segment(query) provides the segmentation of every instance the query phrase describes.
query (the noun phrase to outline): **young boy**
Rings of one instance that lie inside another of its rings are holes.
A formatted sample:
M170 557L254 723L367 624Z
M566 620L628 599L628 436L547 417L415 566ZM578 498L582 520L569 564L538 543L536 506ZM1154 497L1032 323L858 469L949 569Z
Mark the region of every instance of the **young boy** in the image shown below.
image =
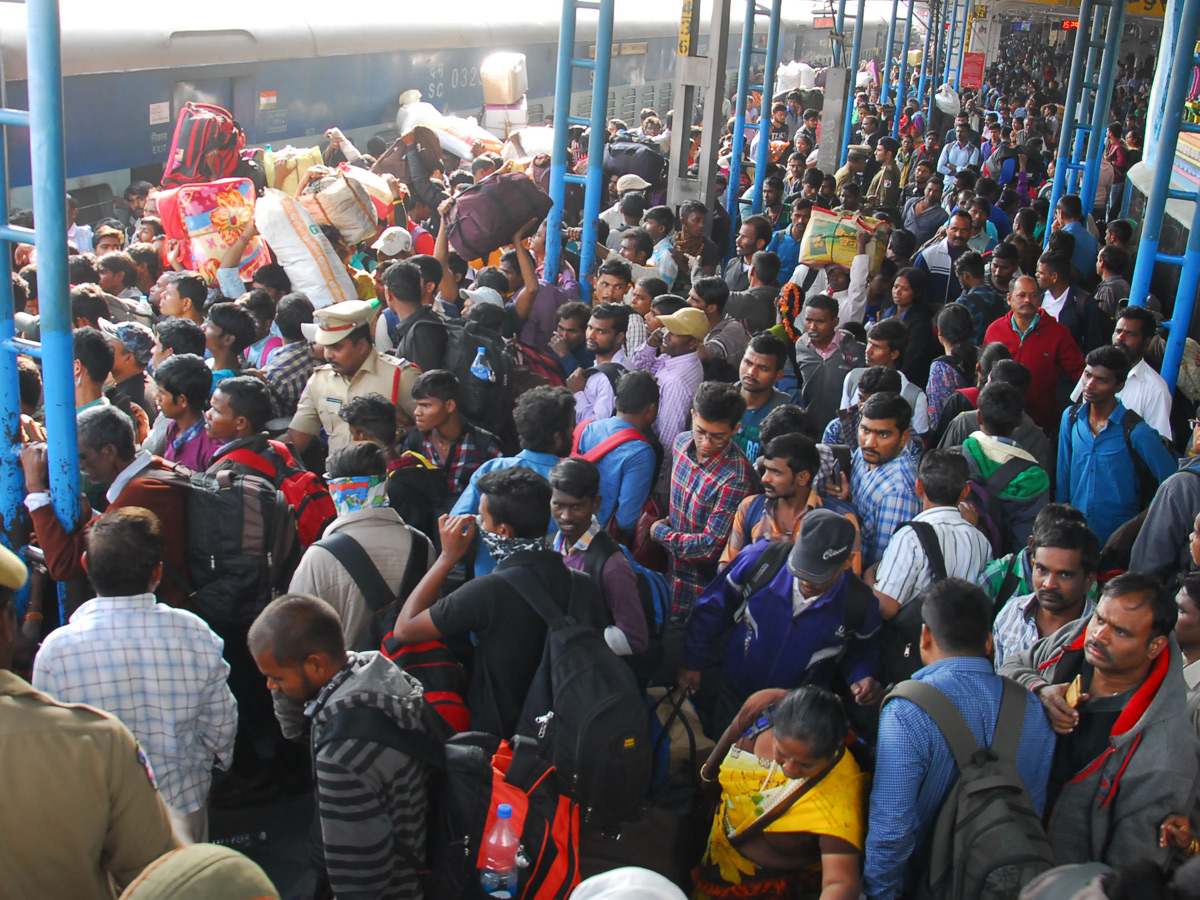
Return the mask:
M245 307L233 302L217 302L209 308L203 324L207 348L212 358L212 387L216 387L223 379L236 376L242 369L241 354L256 340L257 326L253 314Z
M165 460L179 463L196 472L204 472L224 442L206 433L204 413L208 406L212 387L212 373L201 357L191 354L175 354L164 360L155 370L155 378L159 388L159 405L162 415L171 420L167 428L163 456Z

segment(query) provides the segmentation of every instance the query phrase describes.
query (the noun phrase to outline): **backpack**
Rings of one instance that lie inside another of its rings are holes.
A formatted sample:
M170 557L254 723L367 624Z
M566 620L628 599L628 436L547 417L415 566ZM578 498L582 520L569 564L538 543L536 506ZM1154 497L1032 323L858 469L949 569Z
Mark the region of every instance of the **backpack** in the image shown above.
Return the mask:
M513 366L505 351L504 341L499 334L472 321L461 319L450 319L445 321L448 339L443 367L456 374L460 385L459 411L471 422L499 436L504 436L510 429L514 404L512 389ZM470 370L481 346L485 349L485 356L496 380L489 382L483 381L472 374Z
M297 462L286 445L279 441L269 439L268 444L285 463L280 471L266 458L246 448L236 449L225 455L223 459L250 467L277 486L294 512L301 546L306 547L319 540L327 527L337 516L337 510L322 476L305 469Z
M351 577L372 614L365 631L354 650L379 650L386 635L390 634L404 601L424 576L428 567L429 543L424 533L405 525L411 539L409 552L398 593L392 591L367 552L358 541L348 534L338 531L323 538L314 544L330 553Z
M588 420L578 424L574 430L571 456L584 459L592 463L596 464L615 448L631 441L639 440L648 443L646 437L636 429L631 426L624 428L603 440L588 451L581 453L579 447L584 431L594 420Z
M584 823L597 828L634 817L647 792L652 766L647 717L642 694L630 667L608 647L601 632L563 613L539 580L508 570L497 570L495 574L508 581L548 627L544 654L527 695L517 731L546 740L550 760L557 770L562 791L582 806ZM571 572L572 595L592 587L583 574Z
M161 183L164 188L178 187L187 184L209 182L233 176L246 140L243 129L224 108L209 104L186 102L179 113L170 150ZM211 169L206 155L215 149L218 153L216 169Z
M645 568L634 559L631 552L604 530L596 534L584 555L584 572L590 576L595 584L605 591L602 573L609 560L614 554L621 553L627 558L635 575L641 607L646 619L647 628L651 643L661 642L664 624L669 617L671 608L671 591L663 574Z
M179 467L166 470L145 470L140 477L156 478L186 492L187 573L167 572L187 592L194 611L209 623L221 627L249 625L272 599L276 588L284 591L300 557L295 517L283 494L270 482L256 475L240 475L230 471L188 473Z
M561 361L555 356L526 344L515 338L506 340L504 350L516 374L516 383L514 389L514 399L534 387L545 384L554 387L565 386L566 376Z
M993 558L998 558L1013 550L1020 549L1008 547L1008 530L1001 495L1014 479L1027 470L1037 467L1037 463L1015 457L1006 461L984 480L972 475L968 480L968 493L965 501L975 509L978 515L976 528L983 533L991 545Z
M596 374L603 374L609 382L614 392L622 375L628 371L625 366L618 363L599 363L583 370L583 374L586 379Z
M921 630L923 622L921 611L922 603L918 596L901 605L897 613L892 619L884 621L880 641L882 671L887 683L897 683L907 679L922 666L919 651ZM908 521L900 524L895 531L907 526L914 530L929 564L934 583L947 577L944 555L935 531L928 522Z
M403 644L389 631L380 645L380 652L422 684L426 701L454 733L462 733L470 730L471 715L465 699L470 681L465 668L446 644L440 641L431 641L407 645Z
M602 161L602 165L605 177L633 174L642 178L654 187L664 186L668 167L667 157L662 153L660 145L653 141L642 139L623 133L604 145Z
M991 748L981 748L959 710L945 694L927 682L907 681L895 686L884 700L885 704L898 697L909 700L928 714L949 745L960 775L943 801L931 832L929 863L913 893L919 900L1015 900L1023 886L1055 865L1050 843L1035 811L1023 779L1015 765L1026 710L1027 692L1023 687L1005 677L1002 699Z
M405 848L397 848L422 875L424 896L441 900L476 900L483 896L479 880L484 838L496 821L496 810L502 802L512 806L512 823L520 838L518 888L514 896L526 900L566 900L579 882L579 807L557 789L553 766L544 760L534 739L518 735L509 742L477 731L438 739L444 731L436 720L427 722L428 733L402 727L379 708L360 706L338 712L329 730L313 749L314 754L328 742L350 738L373 741L403 752L431 769L426 859L417 859Z
M1021 576L1017 569L1020 556L1020 551L1009 554L1010 559L998 588L996 595L993 601L992 612L993 621L1016 591L1021 582Z
M1146 509L1158 490L1159 482L1145 461L1136 450L1131 440L1132 434L1136 427L1144 421L1142 417L1126 407L1122 422L1123 437L1127 451L1131 458L1135 474L1138 497L1139 510ZM1070 407L1069 426L1073 432L1082 407L1082 401L1077 401ZM1068 442L1068 448L1072 448L1073 442Z

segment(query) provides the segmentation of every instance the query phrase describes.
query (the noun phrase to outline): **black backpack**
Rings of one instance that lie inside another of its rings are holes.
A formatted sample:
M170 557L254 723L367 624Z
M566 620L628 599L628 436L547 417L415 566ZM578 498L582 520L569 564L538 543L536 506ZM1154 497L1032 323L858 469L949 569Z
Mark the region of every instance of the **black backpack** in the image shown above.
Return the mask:
M986 480L972 475L968 480L969 491L965 501L974 507L978 514L978 520L975 527L987 537L992 550L993 557L998 558L1011 551L1018 551L1021 547L1010 547L1009 537L1010 530L1001 495L1014 479L1029 469L1037 467L1037 463L1014 456L1001 465Z
M355 650L380 650L383 640L392 630L404 601L421 580L428 569L429 541L424 533L406 525L411 537L411 546L398 593L393 593L369 555L358 541L348 534L337 532L327 535L313 545L330 552L352 578L372 613L371 617Z
M219 627L250 625L272 599L276 589L284 590L301 557L295 514L282 493L270 481L257 475L243 475L228 471L189 473L181 468L145 470L140 477L159 479L186 493L187 573L180 573L168 568L167 577L174 579L188 595L194 611L209 623Z
M471 422L501 437L506 436L511 430L514 403L513 386L513 365L505 349L505 343L500 334L477 323L463 319L450 319L445 322L448 337L445 356L442 366L455 374L460 384L459 411ZM480 347L484 348L487 361L496 380L484 383L470 372Z
M578 802L585 826L602 827L634 817L646 794L652 773L651 745L644 698L630 667L608 647L601 632L565 614L536 577L522 576L512 570L497 570L495 574L508 581L548 627L544 654L527 695L517 731L544 740L559 777L561 792ZM584 591L592 591L590 580L581 573L571 572L572 602Z
M883 700L884 705L897 697L909 700L926 712L940 731L955 758L959 776L942 803L931 832L929 861L912 894L919 900L1015 900L1026 883L1055 865L1050 843L1031 802L1026 786L1015 764L1025 716L1028 692L1016 682L1003 678L1003 694L991 748L981 748L959 710L945 694L930 684L909 680L896 685Z
M881 661L885 682L891 684L904 681L922 667L919 650L921 630L923 622L921 611L922 603L919 596L900 605L898 612L892 619L884 621L881 633ZM948 577L943 553L934 528L927 522L909 521L900 524L896 530L907 526L913 530L929 563L934 583Z

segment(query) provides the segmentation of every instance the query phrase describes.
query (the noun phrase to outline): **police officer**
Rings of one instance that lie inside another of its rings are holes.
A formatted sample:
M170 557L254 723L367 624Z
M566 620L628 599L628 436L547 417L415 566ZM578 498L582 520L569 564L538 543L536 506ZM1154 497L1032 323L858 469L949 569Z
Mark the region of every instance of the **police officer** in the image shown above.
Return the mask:
M411 389L421 370L409 362L378 353L373 344L373 325L379 310L373 303L355 300L331 305L314 313L315 323L302 327L310 340L322 345L328 364L318 367L311 376L299 400L296 414L289 425L289 438L301 453L323 428L328 437L330 454L352 443L350 428L338 415L343 404L351 398L377 393L390 400L396 407L398 427L403 430L412 424L414 407Z
M868 205L887 208L896 208L900 206L901 192L901 183L899 167L894 160L900 144L893 138L884 136L878 140L874 154L880 168L871 183L867 196Z
M835 174L836 190L839 195L843 187L852 180L863 188L863 174L871 157L872 151L868 145L851 145L847 152L847 163L838 169Z
M16 623L14 592L27 581L27 569L17 556L0 545L0 771L6 772L0 833L0 897L110 898L109 877L123 890L152 861L177 846L166 807L158 793L150 765L130 732L114 717L85 705L61 704L10 672Z

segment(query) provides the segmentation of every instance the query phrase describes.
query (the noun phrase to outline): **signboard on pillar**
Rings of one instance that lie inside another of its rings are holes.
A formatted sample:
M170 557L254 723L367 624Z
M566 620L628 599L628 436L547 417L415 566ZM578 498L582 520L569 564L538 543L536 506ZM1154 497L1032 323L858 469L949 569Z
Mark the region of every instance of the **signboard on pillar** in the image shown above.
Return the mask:
M983 87L984 79L985 53L964 53L959 87L963 89L978 89Z

